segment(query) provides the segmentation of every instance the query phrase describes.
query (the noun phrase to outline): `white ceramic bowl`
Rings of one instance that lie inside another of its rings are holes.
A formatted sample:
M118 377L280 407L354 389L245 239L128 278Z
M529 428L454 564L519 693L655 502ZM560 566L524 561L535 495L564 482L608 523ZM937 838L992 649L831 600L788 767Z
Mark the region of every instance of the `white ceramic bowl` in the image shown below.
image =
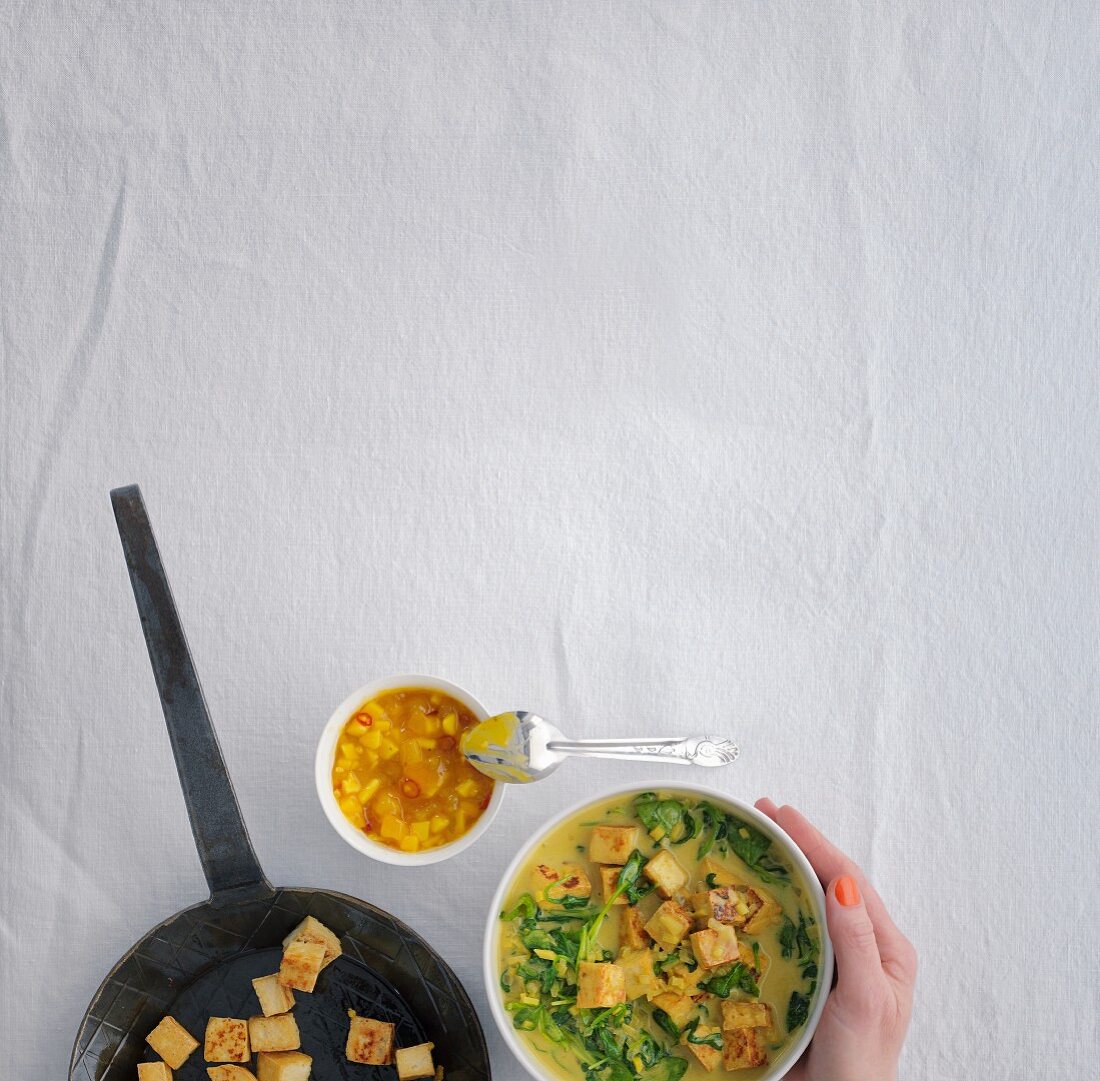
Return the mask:
M497 782L488 806L473 827L460 837L447 844L417 852L404 852L372 840L348 821L338 805L331 781L337 743L344 726L366 701L386 692L408 687L426 688L443 692L459 701L480 721L487 719L488 712L471 694L449 681L435 677L416 674L401 674L369 683L350 694L332 714L321 735L315 756L315 780L318 796L327 818L335 830L351 847L372 858L389 864L407 866L425 866L447 859L465 850L485 833L498 812L507 786Z
M808 885L808 897L822 940L818 982L808 1017L797 1039L774 1066L763 1077L763 1081L777 1081L794 1066L807 1048L819 1022L832 981L834 961L833 949L827 931L824 894L815 873L803 854L781 828L751 805L709 787L673 779L645 785L634 784L613 788L568 807L542 827L519 851L509 865L493 897L486 925L483 950L483 976L493 1017L505 1042L530 1075L540 1081L558 1081L558 1075L550 1071L516 1032L504 1007L499 986L499 943L501 928L499 917L507 891L535 847L560 824L587 808L618 796L649 791L684 791L702 796L747 820L777 843Z

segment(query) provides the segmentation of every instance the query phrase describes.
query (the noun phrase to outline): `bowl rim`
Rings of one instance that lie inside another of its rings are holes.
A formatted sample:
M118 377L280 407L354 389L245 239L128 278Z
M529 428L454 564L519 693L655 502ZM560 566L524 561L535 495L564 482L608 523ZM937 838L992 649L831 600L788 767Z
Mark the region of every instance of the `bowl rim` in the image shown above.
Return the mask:
M383 693L404 688L422 688L441 691L460 701L481 722L489 716L485 707L467 690L444 678L417 673L403 673L373 680L349 694L332 713L321 732L315 753L314 774L317 794L326 817L337 834L356 851L380 862L400 866L427 866L450 858L467 849L486 833L499 810L507 786L496 782L488 806L471 829L447 844L416 852L404 852L372 840L349 823L337 803L331 780L338 737L345 724L364 702Z
M499 916L507 889L515 878L521 865L544 838L566 820L592 805L628 793L679 791L695 793L735 809L782 846L805 880L821 935L822 944L818 980L810 1013L798 1039L793 1043L774 1070L763 1075L762 1081L777 1081L788 1073L804 1054L818 1025L831 988L834 966L834 953L827 927L825 893L809 861L784 830L751 804L707 785L663 778L647 784L633 783L614 786L571 804L542 825L519 849L508 865L494 893L487 916L483 941L483 979L491 1013L498 1030L517 1060L535 1081L560 1081L559 1076L543 1066L516 1033L504 1009L498 983L496 955L500 929Z

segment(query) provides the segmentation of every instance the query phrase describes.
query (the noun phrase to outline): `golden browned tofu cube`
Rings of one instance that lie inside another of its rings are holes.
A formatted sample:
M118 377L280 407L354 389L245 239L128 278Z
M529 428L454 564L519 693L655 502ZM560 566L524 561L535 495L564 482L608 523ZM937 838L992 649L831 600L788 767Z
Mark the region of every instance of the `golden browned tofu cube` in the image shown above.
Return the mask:
M301 1046L299 1030L295 1019L292 1014L287 1013L270 1017L256 1016L250 1017L248 1021L249 1039L253 1052L297 1050Z
M705 927L713 920L739 928L744 926L749 912L748 904L735 887L721 887L694 894L691 899L696 920L700 928Z
M210 1017L205 1030L204 1057L207 1062L238 1063L250 1061L251 1055L247 1020L218 1017Z
M323 966L325 953L324 946L318 943L295 941L285 948L278 976L279 983L286 987L309 993L314 990L317 978Z
M284 987L279 981L278 972L271 975L255 979L251 981L264 1016L272 1016L287 1012L293 1008L295 1001L292 991L288 987Z
M644 873L656 886L658 893L665 898L669 898L683 889L688 881L688 874L670 851L662 850L645 864Z
M722 1060L722 1051L705 1044L699 1044L688 1041L685 1036L684 1043L703 1068L709 1072L715 1070ZM696 1027L694 1034L697 1038L701 1038L713 1035L719 1032L717 1028L701 1024Z
M729 868L714 858L708 856L701 862L699 872L703 879L703 884L710 888L735 886L737 881L735 876Z
M434 1043L428 1042L411 1047L396 1049L396 1064L399 1081L414 1081L435 1076L435 1068L432 1057Z
M619 965L612 963L581 962L579 966L577 1004L579 1008L600 1008L614 1006L626 1001L625 974Z
M281 1052L266 1052L259 1055L257 1061L257 1073L258 1081L309 1081L312 1062L312 1058L306 1054L294 1050Z
M178 1070L199 1045L198 1041L170 1015L164 1018L146 1038L148 1044L172 1070Z
M619 866L601 866L599 870L603 900L605 904L609 901L617 886L621 870ZM612 904L617 905L628 905L625 895L620 894Z
M138 1081L172 1081L172 1072L165 1062L154 1062L152 1063L139 1063L137 1067Z
M766 1003L747 1001L732 1001L726 1000L721 1003L723 1029L756 1028L770 1028L772 1023L771 1007Z
M764 890L753 887L744 887L744 894L745 902L750 907L744 923L744 931L748 934L757 935L778 922L782 915L782 907L775 899Z
M621 946L638 949L647 947L652 940L645 928L644 916L636 906L628 906L621 911L620 916L619 938Z
M764 1030L759 1028L737 1028L723 1031L723 1066L726 1071L751 1069L768 1064L768 1057L765 1038L763 1034Z
M257 1081L255 1075L248 1069L235 1065L223 1065L219 1066L207 1067L208 1078L212 1081Z
M346 1048L346 1056L349 1061L370 1065L387 1065L392 1063L395 1026L391 1023L379 1021L364 1017L352 1016Z
M341 955L342 951L339 939L335 933L318 920L311 916L307 916L283 941L284 950L293 942L304 942L323 945L325 952L322 968L326 966Z
M560 869L544 864L537 865L532 873L532 893L538 903L553 906L560 905L566 897L577 897L586 898L591 895L591 883L585 871L579 865L566 863Z
M625 984L626 998L629 1000L658 993L662 988L662 984L655 972L653 953L647 949L627 949L620 950L616 963L623 971Z
M761 979L767 972L771 960L762 950L754 951L751 945L743 939L738 942L739 959L753 974L757 980Z
M667 991L656 996L651 1000L652 1006L665 1012L674 1023L680 1028L684 1028L692 1018L695 1012L696 1004L691 997L672 991Z
M673 950L688 932L692 925L692 919L685 909L676 902L669 900L661 904L644 927L651 938L667 951Z
M600 825L592 828L588 848L588 858L592 863L623 866L627 861L637 844L638 826L620 826Z
M690 938L693 953L700 966L709 969L740 959L740 947L735 928L713 921L708 928L693 933Z

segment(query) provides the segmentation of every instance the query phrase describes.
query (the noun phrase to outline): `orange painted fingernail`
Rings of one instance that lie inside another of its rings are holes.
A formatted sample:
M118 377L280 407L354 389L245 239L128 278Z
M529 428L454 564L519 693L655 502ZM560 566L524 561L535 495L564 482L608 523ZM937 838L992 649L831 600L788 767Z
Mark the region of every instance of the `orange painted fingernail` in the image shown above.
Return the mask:
M837 880L835 888L835 895L838 901L842 906L851 907L860 903L860 894L856 881L851 876L844 876Z

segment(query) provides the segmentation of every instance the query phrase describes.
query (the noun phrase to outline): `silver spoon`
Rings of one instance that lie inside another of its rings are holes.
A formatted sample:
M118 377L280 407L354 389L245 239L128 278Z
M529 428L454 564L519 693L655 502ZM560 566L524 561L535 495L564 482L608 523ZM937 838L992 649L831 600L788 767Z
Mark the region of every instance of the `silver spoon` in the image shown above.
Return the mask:
M552 724L540 716L526 711L516 711L497 715L471 729L462 742L466 758L482 773L503 783L527 783L543 779L555 770L569 756L627 760L653 760L676 764L718 767L733 763L739 757L739 747L730 740L706 736L648 739L569 740Z

